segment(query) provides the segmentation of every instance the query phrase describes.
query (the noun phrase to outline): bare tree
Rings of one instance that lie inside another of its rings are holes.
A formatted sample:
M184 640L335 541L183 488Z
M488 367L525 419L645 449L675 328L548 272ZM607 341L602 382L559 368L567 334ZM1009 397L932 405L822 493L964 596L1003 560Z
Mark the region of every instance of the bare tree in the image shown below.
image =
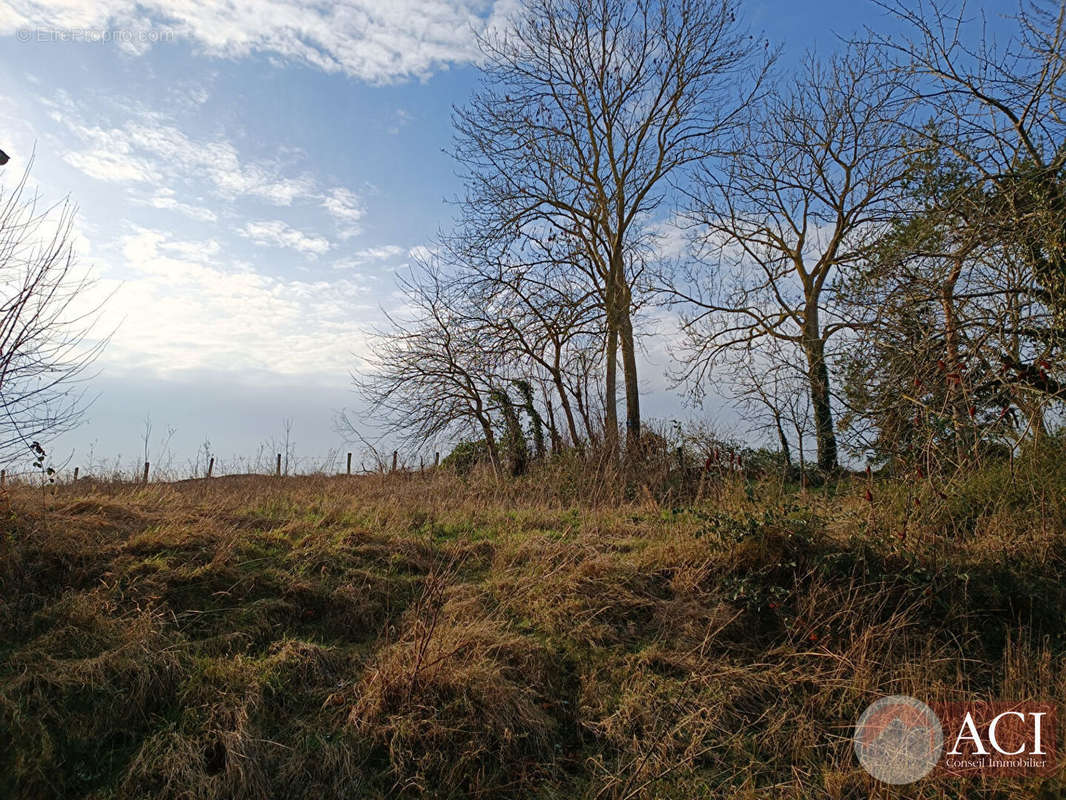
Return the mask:
M806 371L799 366L803 356L796 352L796 345L771 338L764 338L732 353L732 359L728 366L730 371L729 394L737 403L753 433L766 434L777 441L787 470L793 468L793 452L798 456L800 470L805 468L807 439L812 434L810 400Z
M150 451L150 442L153 426L150 414L147 414L144 421L142 436L143 454L143 458L142 465L135 465L134 476L138 474L137 468L150 461L151 456Z
M282 420L282 436L280 441L276 443L277 450L283 454L283 474L287 476L290 474L290 468L295 473L295 443L293 439L294 422L292 418L287 417Z
M420 447L434 441L480 432L494 465L497 461L497 441L492 414L499 365L493 343L486 332L470 325L463 311L464 298L457 292L455 283L444 271L437 255L416 260L408 275L400 279L400 289L407 304L403 317L389 315L390 328L377 334L367 368L354 376L356 387L370 407L370 414L387 435L399 436L405 442Z
M511 253L511 263L530 240L560 251L552 254L557 263L571 262L601 299L604 324L606 429L613 442L617 433L616 387L617 351L621 350L627 410L627 439L634 442L640 435L639 391L632 314L643 263L638 253L647 233L642 225L671 192L671 182L708 151L715 136L731 124L734 114L748 99L760 73L756 58L764 49L737 26L735 0L530 0L507 31L482 38L484 85L467 106L456 111L456 158L464 166L467 189L462 208L467 243L485 253Z
M729 354L767 337L797 346L804 356L816 432L819 468L828 473L836 469L838 461L827 344L849 324L833 301L833 281L842 271L863 260L867 246L893 215L902 174L896 114L898 90L872 48L857 46L824 62L810 57L798 77L750 108L725 158L708 160L692 193L691 220L703 234L703 243L714 268L710 275L702 263L693 270L686 284L673 287L674 299L682 305L685 346L679 378L699 390L710 369Z
M472 259L465 264L458 277L461 292L468 298L468 322L490 334L502 359L517 365L524 381L543 375L553 389L564 419L566 435L571 446L581 447L584 437L578 428L581 399L575 378L598 360L602 350L603 311L596 294L574 279L571 270L552 261L511 265L497 259L489 261ZM550 418L554 416L553 399L545 399L545 408Z
M87 301L91 283L78 269L71 238L75 209L68 203L42 208L37 197L29 195L26 188L32 161L18 181L6 190L0 186L0 458L10 460L77 425L87 405L81 381L106 342L106 336L93 341L92 335L100 306Z

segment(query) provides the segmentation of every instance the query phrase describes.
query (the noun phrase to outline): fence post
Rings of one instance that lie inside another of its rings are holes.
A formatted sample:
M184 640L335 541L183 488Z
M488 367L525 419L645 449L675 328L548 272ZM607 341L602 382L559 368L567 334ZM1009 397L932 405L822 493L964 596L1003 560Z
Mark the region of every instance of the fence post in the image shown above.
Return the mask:
M149 478L149 474L150 464L147 460L144 464L143 477L143 483L147 485Z
M352 453L348 451L347 456L347 475L351 476Z
M419 471L423 473L425 468L424 463L424 459L420 454L420 467Z
M398 451L394 450L393 454L392 463L392 472L396 472L397 470L398 455Z
M6 469L0 471L0 489L5 488L6 484Z
M214 457L211 457L208 465L206 477L211 478L212 477L214 461L215 461Z
M276 477L281 477L282 471L282 454L278 453L276 457Z
M75 467L73 473L73 483L76 483L78 479L79 473L79 467Z
M435 451L434 468L435 468L439 467L440 459L440 453Z

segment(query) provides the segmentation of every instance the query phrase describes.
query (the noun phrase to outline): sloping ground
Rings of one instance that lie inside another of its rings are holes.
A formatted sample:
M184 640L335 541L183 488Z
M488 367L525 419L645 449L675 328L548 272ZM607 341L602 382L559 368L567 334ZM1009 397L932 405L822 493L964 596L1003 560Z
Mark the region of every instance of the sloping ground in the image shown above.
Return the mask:
M1020 477L1003 464L948 488L915 481L875 485L871 504L861 483L826 494L785 493L771 482L715 485L697 508L672 508L648 501L570 508L533 476L519 484L466 483L450 476L340 479L249 479L164 486L13 489L5 499L0 602L0 796L19 798L358 798L389 797L684 798L864 798L883 790L857 766L849 731L865 706L880 695L904 693L931 700L983 697L1065 699L1066 466L1053 454ZM902 790L907 797L1058 797L1065 790L1061 778L983 783L926 780Z

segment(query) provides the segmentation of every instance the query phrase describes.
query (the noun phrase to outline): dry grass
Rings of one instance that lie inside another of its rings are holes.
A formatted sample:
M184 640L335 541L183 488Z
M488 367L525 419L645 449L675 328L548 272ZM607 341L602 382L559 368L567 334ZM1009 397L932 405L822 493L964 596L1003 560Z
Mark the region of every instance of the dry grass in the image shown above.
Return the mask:
M877 481L869 503L861 479L810 493L738 476L707 483L700 501L681 503L655 487L616 490L600 477L577 478L571 464L505 484L482 477L242 478L163 485L84 484L51 492L16 485L4 497L0 576L0 796L22 798L282 798L385 797L676 798L1055 797L1065 790L1059 777L979 785L929 780L900 791L878 786L858 767L850 748L850 725L876 696L906 692L929 700L998 697L1062 700L1066 691L1066 462L1058 451L949 482Z

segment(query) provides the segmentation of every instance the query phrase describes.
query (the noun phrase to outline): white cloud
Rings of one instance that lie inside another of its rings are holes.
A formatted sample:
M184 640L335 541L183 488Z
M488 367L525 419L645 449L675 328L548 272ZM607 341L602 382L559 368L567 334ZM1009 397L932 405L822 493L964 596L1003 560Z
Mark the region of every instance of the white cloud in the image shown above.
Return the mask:
M220 369L232 373L265 369L275 374L332 376L340 384L346 383L354 355L365 347L368 310L374 308L365 285L356 277L327 282L283 279L262 275L246 265L229 266L217 241L180 241L161 231L138 227L119 241L120 260L135 278L121 283L113 279L101 280L95 291L112 293L107 306L109 318L124 318L103 356L110 369L143 370L164 374L190 369Z
M308 255L315 256L323 254L330 249L331 243L323 237L305 233L293 228L281 220L264 220L249 222L241 229L240 233L257 244L267 246L287 247Z
M667 259L674 259L691 258L693 254L693 249L690 232L686 227L684 220L678 215L649 224L649 231L654 238L653 248L657 257Z
M331 72L340 72L375 84L414 77L422 78L450 64L470 62L477 58L473 32L498 24L501 17L515 8L516 0L348 0L327 5L313 0L244 0L238 3L206 2L199 0L98 0L88 3L71 0L6 0L7 11L0 10L0 34L11 34L20 29L102 29L155 32L166 31L191 41L208 55L227 58L245 57L257 53L269 54ZM151 36L141 36L131 53L148 48Z
M175 198L173 189L159 189L154 196L144 202L155 208L173 210L193 219L206 222L215 222L218 218L214 211L205 207L181 202Z
M385 245L356 251L334 263L334 269L355 269L370 263L387 261L408 255L409 252L407 248L395 245Z
M359 197L349 189L342 187L335 187L322 199L322 205L338 223L341 237L347 239L359 234L361 230L357 224L365 214L365 210Z
M127 151L117 150L112 151L102 150L83 151L64 154L63 159L75 168L96 179L113 182L151 182L159 180L159 175L148 161L131 155Z
M210 239L205 241L183 241L165 242L162 246L165 251L180 259L191 259L203 262L207 262L219 255L221 251L221 246L216 240Z
M234 145L225 139L193 140L159 114L142 112L118 127L90 126L81 121L80 108L68 97L62 97L50 114L54 120L62 123L86 145L83 150L70 152L64 157L67 162L94 178L116 182L161 182L165 179L205 179L221 197L228 199L243 197L257 198L278 206L289 206L296 200L317 197L315 181L307 175L292 177L281 174L280 165L268 162L243 160Z
M438 251L434 248L428 247L423 245L419 245L409 249L409 256L417 261L430 261Z
M413 121L414 117L410 112L403 108L397 108L394 113L394 122L386 131L391 135L398 135L401 129L405 127Z

